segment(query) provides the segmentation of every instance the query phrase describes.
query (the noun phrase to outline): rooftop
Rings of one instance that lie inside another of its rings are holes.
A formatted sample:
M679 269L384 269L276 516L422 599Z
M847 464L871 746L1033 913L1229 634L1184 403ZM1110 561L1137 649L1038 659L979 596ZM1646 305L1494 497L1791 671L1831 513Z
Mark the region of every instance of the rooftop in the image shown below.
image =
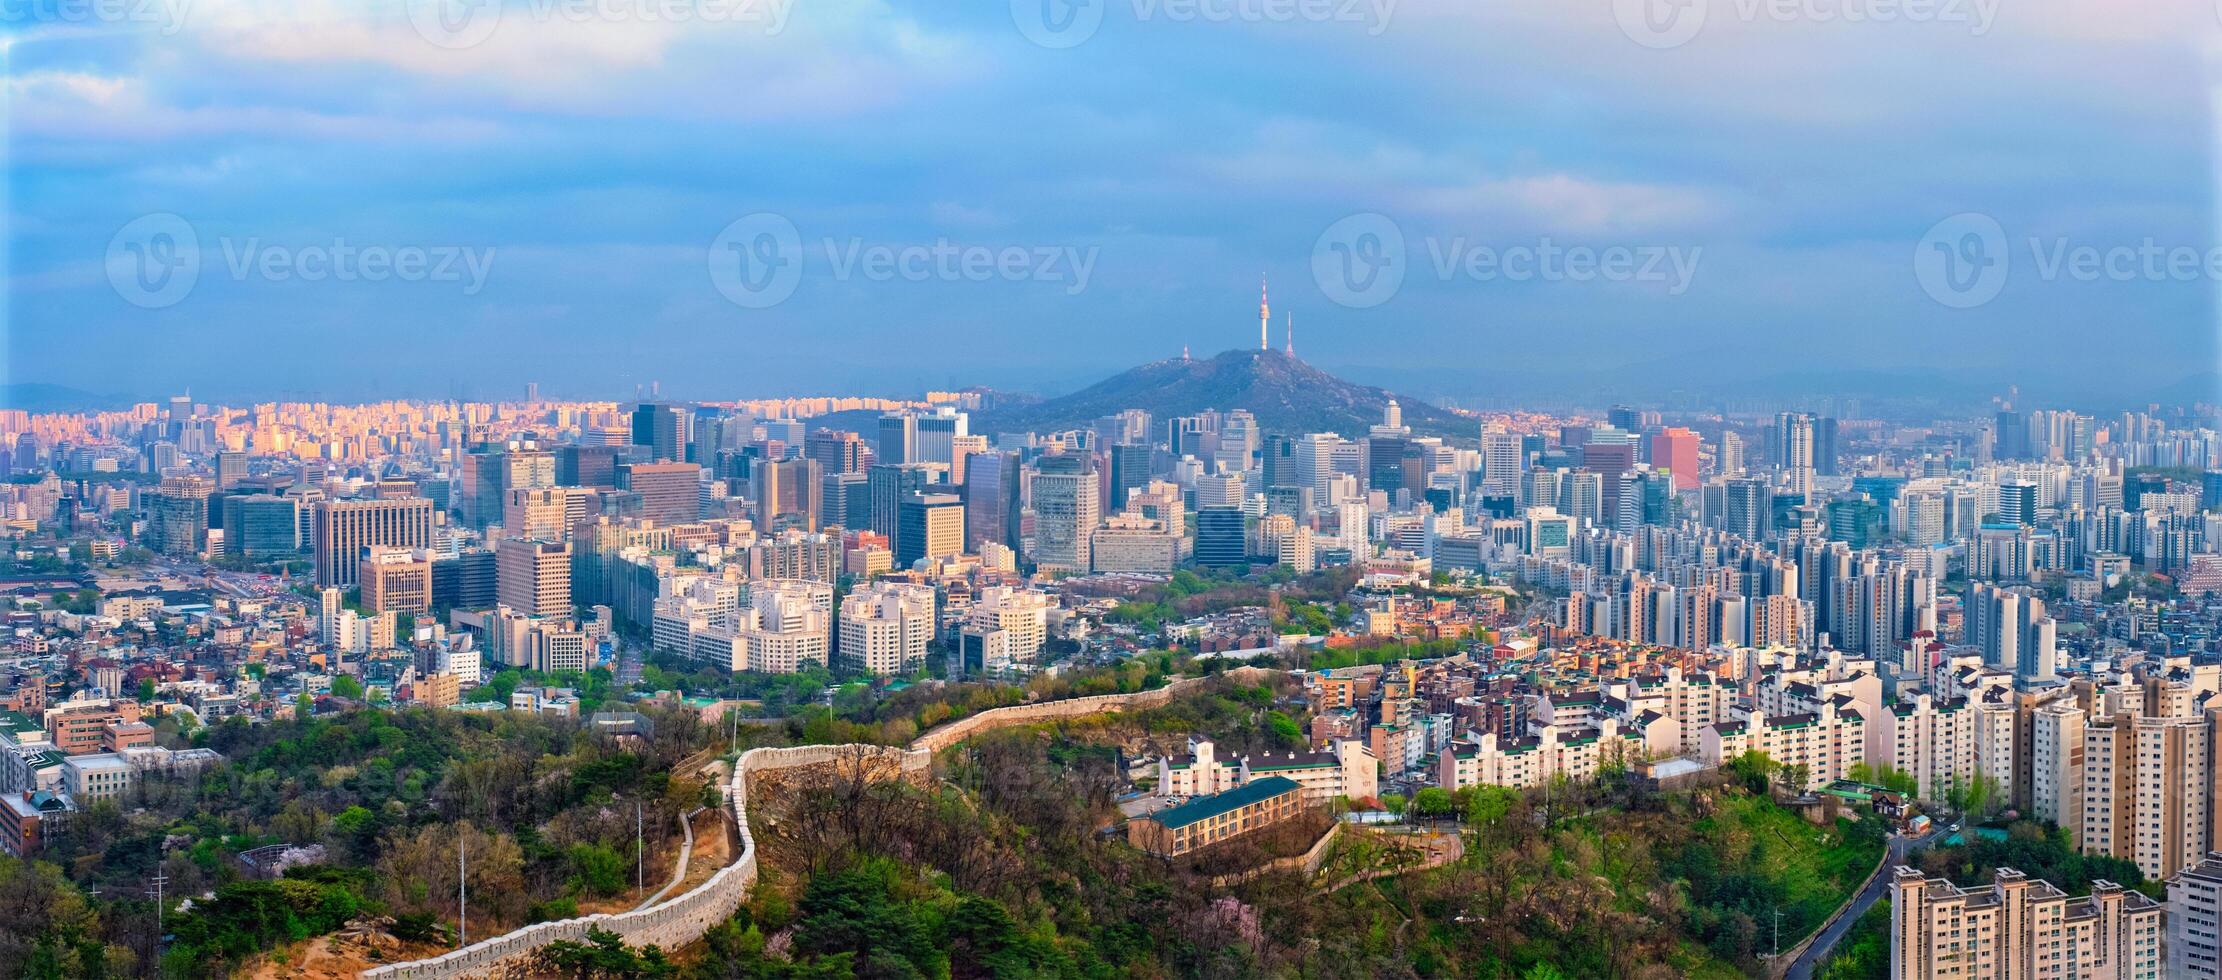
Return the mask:
M1299 784L1285 777L1271 776L1252 781L1238 788L1217 794L1193 799L1187 802L1158 812L1152 818L1169 829L1175 829L1289 792L1301 790Z

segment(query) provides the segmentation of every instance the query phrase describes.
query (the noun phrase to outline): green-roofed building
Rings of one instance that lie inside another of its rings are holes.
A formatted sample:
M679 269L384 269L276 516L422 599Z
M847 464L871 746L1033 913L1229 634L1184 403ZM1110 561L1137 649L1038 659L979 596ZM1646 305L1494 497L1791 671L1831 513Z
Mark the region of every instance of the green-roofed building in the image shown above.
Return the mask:
M1130 842L1140 849L1162 857L1173 857L1282 822L1301 812L1303 795L1301 784L1282 776L1259 777L1233 790L1198 798L1133 820L1128 825Z

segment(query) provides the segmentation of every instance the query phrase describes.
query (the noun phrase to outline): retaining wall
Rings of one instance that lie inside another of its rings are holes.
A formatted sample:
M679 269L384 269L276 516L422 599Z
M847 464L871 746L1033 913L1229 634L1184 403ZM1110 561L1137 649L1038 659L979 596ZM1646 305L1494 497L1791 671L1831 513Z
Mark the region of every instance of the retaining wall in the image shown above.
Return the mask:
M632 946L655 944L669 950L694 942L714 926L730 918L741 905L757 875L757 853L746 811L748 777L762 771L829 764L861 756L892 759L905 774L929 769L934 753L979 732L1006 726L1165 705L1179 692L1207 681L1208 677L1187 678L1152 691L1086 697L992 709L926 732L905 748L870 745L822 745L753 749L743 754L725 792L741 841L740 857L702 884L662 904L615 914L603 913L524 927L437 957L375 968L361 975L378 980L442 980L493 975L554 941L583 941L594 928L616 933ZM1224 675L1249 684L1273 672L1245 666Z

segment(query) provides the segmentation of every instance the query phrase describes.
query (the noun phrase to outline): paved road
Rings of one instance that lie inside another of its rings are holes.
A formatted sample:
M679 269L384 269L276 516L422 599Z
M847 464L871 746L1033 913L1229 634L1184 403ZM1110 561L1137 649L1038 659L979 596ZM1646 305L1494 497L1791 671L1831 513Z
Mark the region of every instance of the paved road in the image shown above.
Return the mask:
M1887 895L1891 886L1892 869L1903 863L1914 850L1925 848L1941 835L1933 828L1928 835L1918 838L1892 837L1887 846L1889 857L1883 864L1882 869L1853 899L1850 910L1823 932L1792 965L1787 974L1788 980L1811 980L1816 969L1857 922L1875 903Z

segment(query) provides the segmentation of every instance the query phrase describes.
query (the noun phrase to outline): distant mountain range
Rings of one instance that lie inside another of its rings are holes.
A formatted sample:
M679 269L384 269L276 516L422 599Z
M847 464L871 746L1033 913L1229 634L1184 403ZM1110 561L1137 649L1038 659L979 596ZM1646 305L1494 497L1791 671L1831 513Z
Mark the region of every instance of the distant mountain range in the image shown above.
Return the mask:
M124 407L128 402L113 396L100 394L62 385L39 383L0 383L0 408L18 409L34 413L100 411Z
M1385 408L1392 399L1398 402L1404 423L1420 434L1463 435L1470 426L1458 415L1421 400L1346 381L1278 351L1231 350L1206 359L1178 358L1143 364L1076 392L1022 406L974 414L970 428L976 432L1056 431L1087 426L1096 419L1133 407L1147 411L1157 420L1200 413L1208 409L1246 409L1255 415L1263 432L1334 432L1357 437L1382 420Z

